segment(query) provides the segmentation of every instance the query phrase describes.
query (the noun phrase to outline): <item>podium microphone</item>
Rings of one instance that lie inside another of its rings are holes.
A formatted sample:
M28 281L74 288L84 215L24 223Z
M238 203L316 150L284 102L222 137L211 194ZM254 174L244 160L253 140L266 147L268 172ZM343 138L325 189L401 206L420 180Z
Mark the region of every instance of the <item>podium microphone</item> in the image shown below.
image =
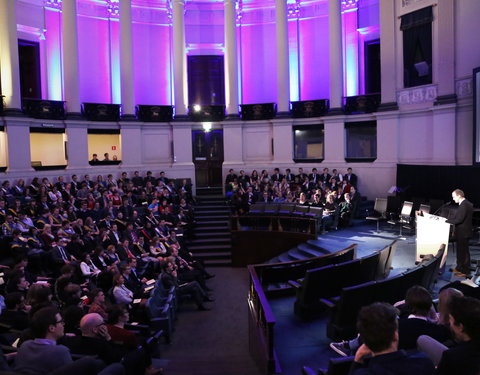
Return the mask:
M451 205L452 203L450 200L449 202L442 204L434 213L434 215L436 215L444 208Z

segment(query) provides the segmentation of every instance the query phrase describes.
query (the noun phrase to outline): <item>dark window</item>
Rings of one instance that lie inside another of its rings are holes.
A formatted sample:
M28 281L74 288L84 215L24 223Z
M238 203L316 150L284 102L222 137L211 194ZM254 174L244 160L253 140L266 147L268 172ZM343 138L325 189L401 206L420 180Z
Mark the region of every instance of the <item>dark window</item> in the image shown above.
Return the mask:
M225 105L224 70L224 60L223 56L211 55L200 55L198 56L188 56L188 87L189 105Z
M372 40L374 41L365 42L365 93L368 94L373 93L377 93L381 92L381 70L380 47L380 40Z
M432 19L433 21L432 7L428 7L402 16L401 23L401 29L403 32L403 48L404 70L404 87L410 87L428 84L432 84Z
M346 155L345 159L350 162L355 161L363 162L368 161L374 161L377 156L377 142L376 121L366 121L362 122L353 122L345 123L346 143Z
M317 124L319 125L293 126L294 152L294 162L318 162L324 159L324 124Z
M24 98L42 99L41 88L40 56L39 49L39 43L22 40L18 40L20 77L21 97Z

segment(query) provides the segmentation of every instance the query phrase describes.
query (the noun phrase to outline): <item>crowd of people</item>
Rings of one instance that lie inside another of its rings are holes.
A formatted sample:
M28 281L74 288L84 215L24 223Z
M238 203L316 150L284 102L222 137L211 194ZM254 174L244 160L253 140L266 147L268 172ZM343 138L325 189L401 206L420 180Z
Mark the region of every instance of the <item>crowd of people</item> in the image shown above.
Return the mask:
M19 349L13 364L0 354L0 370L13 370L21 374L127 374L160 373L161 369L155 368L147 351L138 348L143 339L124 328L131 318L148 324L151 318L163 316L168 297L173 290L176 298L190 299L199 310L210 310L207 303L213 301L206 280L214 276L206 271L204 264L189 252L185 243L193 222L193 201L191 184L186 180L177 181L168 179L162 171L156 178L150 170L143 176L136 170L130 178L125 171L117 180L112 174L91 179L87 174L81 179L73 174L68 182L62 175L52 182L47 178L33 178L29 185L21 178L12 185L9 180L1 182L0 199L0 323L5 332L0 337L4 344L16 344ZM72 355L96 355L101 362L87 359L72 362Z
M287 168L284 173L276 167L271 175L267 170L262 170L260 174L254 169L250 175L246 174L244 170L240 170L238 175L231 168L225 180L225 187L226 195L230 202L234 213L238 215L248 213L251 206L256 203L293 203L301 205L323 208L322 228L333 228L350 226L353 218L358 214L359 204L361 200L361 196L357 189L358 179L351 168L347 168L346 174L340 173L337 169L333 169L331 175L328 168L324 168L320 175L316 168L312 168L311 173L307 174L302 168L298 168L298 174L291 173L291 169Z
M438 306L434 307L431 294L421 286L412 286L407 292L405 300L393 305L378 302L362 308L357 319L358 336L353 340L333 343L329 346L342 356L352 356L353 360L349 373L353 375L393 374L424 375L428 374L447 375L455 374L476 375L480 374L480 300L467 295L447 284L440 292ZM303 373L309 375L315 372L304 366Z

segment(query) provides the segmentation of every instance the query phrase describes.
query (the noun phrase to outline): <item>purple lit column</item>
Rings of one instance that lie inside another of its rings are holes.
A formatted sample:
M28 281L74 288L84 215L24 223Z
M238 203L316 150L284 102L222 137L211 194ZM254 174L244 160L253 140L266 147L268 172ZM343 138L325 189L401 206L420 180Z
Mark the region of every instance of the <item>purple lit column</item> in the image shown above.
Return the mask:
M438 95L436 104L445 104L454 102L456 100L455 91L455 6L455 0L444 0L438 2L437 14L438 30L438 38L433 38L433 61L436 62L433 67L433 75L438 83Z
M238 68L237 45L236 17L235 0L224 0L224 21L225 43L225 52L224 56L225 62L225 85L226 107L227 113L230 115L238 115L238 106L239 102L238 93Z
M328 0L329 40L329 58L330 94L330 108L335 110L340 108L342 104L343 90L343 69L342 46L342 30L341 7L341 2L338 0Z
M76 0L63 0L62 5L62 29L63 65L64 93L67 109L69 113L80 114L79 82L79 74L77 24L77 11Z
M16 2L9 0L0 0L0 43L1 51L0 55L1 77L1 82L2 94L5 95L6 113L11 114L20 113L21 103L19 64L16 15L15 6Z
M394 42L396 40L395 35L395 0L384 0L379 2L380 10L380 37L381 45L380 49L381 67L381 97L382 107L393 110L397 109L396 96L396 46Z
M286 0L275 0L276 10L276 31L277 53L277 107L279 112L289 112L290 82L289 75L288 32L288 24L286 8Z
M186 67L185 40L184 11L184 0L173 0L173 61L174 83L174 102L176 115L186 115L187 92Z
M132 53L132 31L131 0L120 0L119 4L120 18L120 58L121 94L122 114L122 118L134 118L134 108L135 104L134 95L133 60Z

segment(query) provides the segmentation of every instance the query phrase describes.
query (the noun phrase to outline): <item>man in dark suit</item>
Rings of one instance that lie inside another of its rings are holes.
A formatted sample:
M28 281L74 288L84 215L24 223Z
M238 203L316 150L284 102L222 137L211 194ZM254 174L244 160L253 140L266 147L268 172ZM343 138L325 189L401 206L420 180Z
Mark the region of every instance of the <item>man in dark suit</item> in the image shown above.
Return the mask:
M472 235L472 225L473 207L472 203L466 200L463 190L457 189L452 192L452 198L459 206L456 212L454 219L447 220L447 223L454 224L456 229L454 229L457 245L457 251L456 268L454 271L457 276L465 276L470 273L470 261L469 240Z
M355 375L383 374L400 375L430 375L435 373L435 369L433 364L430 359L422 355L417 354L409 355L403 350L398 350L399 335L398 331L397 310L391 305L384 303L375 303L361 309L358 318L357 325L359 332L365 343L357 350L350 374Z
M357 187L357 182L358 180L356 175L352 172L352 168L348 167L350 168L347 168L347 173L344 177L347 179L348 183L352 186Z
M283 178L283 176L280 172L279 168L275 168L274 171L274 172L271 177L272 182L279 181L277 182L281 182Z
M317 169L313 167L311 175L310 173L308 177L309 179L309 181L315 185L317 185L320 180L321 180L321 176L317 173ZM330 174L329 177L327 178L330 178Z

